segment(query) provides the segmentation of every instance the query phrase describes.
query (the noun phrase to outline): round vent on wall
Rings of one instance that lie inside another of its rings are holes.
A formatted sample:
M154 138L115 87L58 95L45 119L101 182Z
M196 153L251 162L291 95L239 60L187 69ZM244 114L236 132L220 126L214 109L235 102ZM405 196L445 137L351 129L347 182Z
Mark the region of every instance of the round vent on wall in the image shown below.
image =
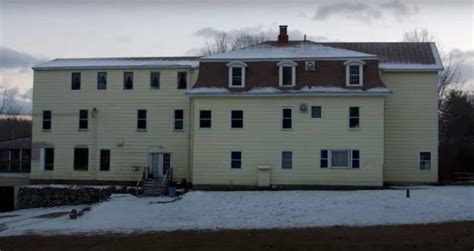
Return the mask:
M301 113L302 111L303 113L307 112L307 105L305 104L301 104L299 108Z

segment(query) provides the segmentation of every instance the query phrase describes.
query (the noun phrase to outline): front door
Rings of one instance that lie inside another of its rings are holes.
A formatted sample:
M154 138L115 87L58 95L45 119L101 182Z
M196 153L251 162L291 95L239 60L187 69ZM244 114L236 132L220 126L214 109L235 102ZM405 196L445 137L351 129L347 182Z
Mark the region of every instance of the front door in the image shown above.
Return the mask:
M150 153L150 173L153 179L154 178L161 178L165 177L167 173L170 168L171 158L170 159L171 155L170 153Z

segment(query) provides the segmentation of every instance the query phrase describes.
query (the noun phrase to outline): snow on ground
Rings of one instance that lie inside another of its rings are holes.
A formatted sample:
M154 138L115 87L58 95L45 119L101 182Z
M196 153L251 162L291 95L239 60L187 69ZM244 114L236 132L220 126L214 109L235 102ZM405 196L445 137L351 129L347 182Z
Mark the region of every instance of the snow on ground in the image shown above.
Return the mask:
M405 198L405 190L368 190L346 191L270 191L208 192L198 191L187 193L182 199L172 203L159 204L150 202L168 200L164 198L138 198L131 195L113 195L110 200L93 206L92 210L77 220L69 220L67 216L26 225L16 224L17 225L4 224L9 228L0 233L0 236L17 235L33 233L38 234L85 234L109 232L127 233L145 231L201 230L283 228L346 225L354 226L367 225L423 223L470 220L474 220L474 186L454 186L452 187L422 187L412 188L410 198ZM14 212L8 214L35 214L42 210L52 212L54 209L33 209ZM0 224L9 220L1 219Z

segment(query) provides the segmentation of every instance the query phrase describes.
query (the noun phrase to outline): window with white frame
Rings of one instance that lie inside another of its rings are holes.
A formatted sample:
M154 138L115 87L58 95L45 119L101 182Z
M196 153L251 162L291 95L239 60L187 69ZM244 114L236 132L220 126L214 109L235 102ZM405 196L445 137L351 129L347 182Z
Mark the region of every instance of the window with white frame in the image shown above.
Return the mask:
M346 86L362 86L363 84L363 68L365 63L362 61L347 61L346 63L345 61L346 71Z
M320 157L320 167L323 168L360 168L360 154L359 150L351 150L343 149L327 150L323 149L325 150L321 150Z
M174 110L174 130L178 131L182 131L184 127L184 111L182 110Z
M358 130L360 127L360 111L359 107L350 107L349 110L349 128L353 130Z
M242 165L242 152L238 151L232 151L231 154L231 168L234 169L241 169Z
M283 108L282 111L282 129L287 130L292 129L292 109L290 108Z
M231 128L243 128L243 110L232 110L231 113Z
M243 62L239 61L233 61L225 65L228 67L229 71L228 76L229 74L229 87L245 87L245 67L248 65Z
M282 61L277 64L279 68L279 86L284 87L291 87L296 85L296 69L297 63L293 61Z
M202 128L211 128L211 119L212 117L211 110L200 110L199 116L199 127Z
M419 164L420 170L430 170L431 168L431 152L420 152L419 155Z

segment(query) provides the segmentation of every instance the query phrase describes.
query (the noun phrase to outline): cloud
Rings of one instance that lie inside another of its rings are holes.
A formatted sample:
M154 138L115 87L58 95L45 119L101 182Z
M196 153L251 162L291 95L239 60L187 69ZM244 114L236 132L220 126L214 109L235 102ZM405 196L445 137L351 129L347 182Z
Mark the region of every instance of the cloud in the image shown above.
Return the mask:
M414 7L410 7L404 4L399 0L389 0L391 1L379 2L338 2L321 5L317 10L313 20L325 20L334 16L343 16L347 18L357 19L368 22L372 21L374 19L378 19L382 17L391 15L398 19L404 17L410 16L418 10Z
M27 53L21 52L5 47L0 46L0 69L4 69L25 68L29 68L34 65L43 61L44 61L44 59L35 57Z

